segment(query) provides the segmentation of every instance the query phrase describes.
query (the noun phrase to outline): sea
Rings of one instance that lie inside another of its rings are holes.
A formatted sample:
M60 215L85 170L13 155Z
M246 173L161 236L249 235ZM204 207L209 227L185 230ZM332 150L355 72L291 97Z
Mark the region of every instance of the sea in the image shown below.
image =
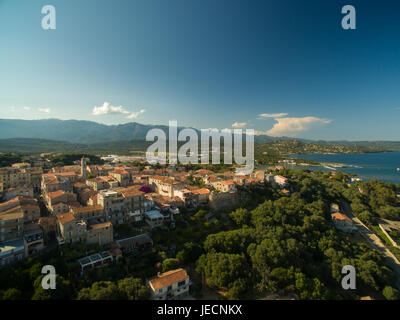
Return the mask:
M291 155L290 158L295 158L312 160L320 162L336 163L345 164L344 168L333 167L329 165L325 166L304 166L284 165L286 166L296 168L306 168L310 170L335 171L341 171L355 174L364 181L375 179L396 184L400 184L400 171L396 171L400 166L400 151L398 152L367 153L361 154L311 154Z

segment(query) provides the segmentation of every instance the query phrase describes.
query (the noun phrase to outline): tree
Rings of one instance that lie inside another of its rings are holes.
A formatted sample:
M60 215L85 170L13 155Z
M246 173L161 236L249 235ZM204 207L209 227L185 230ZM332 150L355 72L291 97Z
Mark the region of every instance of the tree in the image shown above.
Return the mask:
M248 225L250 221L250 215L246 209L240 208L230 213L229 216L235 223L238 226Z
M209 253L201 256L198 261L196 270L200 273L204 273L208 283L212 286L222 288L230 288L236 280L241 279L247 281L250 270L248 263L243 255L222 253Z
M122 299L131 300L145 300L149 299L150 295L150 292L148 288L142 283L141 279L133 278L126 278L124 279L119 281L118 284L118 290L120 291L120 295Z
M41 282L44 275L41 275L35 280L34 285L34 293L31 300L63 300L72 298L72 293L70 281L65 279L59 275L56 276L56 289L49 289L47 290L43 289Z
M10 288L5 291L4 292L2 296L2 300L19 300L23 299L23 297L22 292L18 289L14 288Z
M386 286L383 290L382 293L387 300L399 300L400 298L400 292L396 289L390 286Z
M178 259L170 258L169 259L165 259L163 262L162 269L163 272L165 272L179 268L180 264L179 260Z
M196 261L200 256L203 252L203 250L201 246L197 244L195 244L191 242L186 242L183 247L183 249L178 252L176 256L180 263L185 265L186 264L192 263Z
M89 288L83 288L78 294L77 299L80 300L117 300L121 297L117 286L115 283L108 281L99 281L101 282L96 282Z

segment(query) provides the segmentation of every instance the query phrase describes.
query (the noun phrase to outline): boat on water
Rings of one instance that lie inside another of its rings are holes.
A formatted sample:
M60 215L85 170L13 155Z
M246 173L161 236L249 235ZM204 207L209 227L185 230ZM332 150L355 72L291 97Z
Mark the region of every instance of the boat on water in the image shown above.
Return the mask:
M400 168L397 168L397 171L400 171Z

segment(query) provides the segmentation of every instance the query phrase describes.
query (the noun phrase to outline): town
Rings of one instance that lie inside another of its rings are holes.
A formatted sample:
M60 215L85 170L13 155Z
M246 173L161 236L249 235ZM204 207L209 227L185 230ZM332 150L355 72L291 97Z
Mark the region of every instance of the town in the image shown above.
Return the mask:
M102 165L91 165L84 157L74 165L64 166L49 166L46 157L50 154L42 154L33 165L29 163L15 163L8 167L0 168L0 193L2 201L0 205L0 267L11 264L41 252L47 245L56 246L71 244L97 245L102 250L78 259L81 274L87 269L105 265L136 249L151 247L154 243L148 234L152 229L165 227L174 228L176 218L181 214L181 210L192 212L200 206L206 205L213 210L232 208L240 202L237 186L269 183L280 190L284 196L290 195L287 179L281 175L267 174L265 170L257 170L250 175L240 175L229 171L218 173L203 169L186 171L184 167L165 166L156 170L146 164L142 170L137 166L121 165L121 157L113 156L104 157L109 163ZM131 237L121 238L116 231L121 226L133 226L143 232ZM177 270L172 278L180 287L187 277L185 270ZM167 297L161 293L157 278L150 283L154 296L160 299ZM189 292L186 281L185 286L180 295L185 296ZM171 272L162 275L166 280L171 276Z
M319 228L329 230L329 224L352 241L368 243L392 261L388 265L399 275L400 266L396 243L389 234L396 238L397 222L386 219L377 219L359 208L357 204L365 189L372 187L352 175L335 172L322 173L288 169L280 165L272 165L265 169L257 169L248 175L231 165L149 165L144 157L111 155L100 157L43 153L39 155L18 157L8 166L0 168L0 268L19 264L57 252L61 261L66 262L68 274L84 278L97 270L118 266L128 269L133 268L135 274L141 274L142 280L138 279L145 293L140 296L157 300L186 299L202 296L206 286L231 288L225 295L232 298L241 296L245 289L237 286L236 281L215 285L203 260L221 250L230 252L235 246L236 233L244 237L241 241L255 241L256 230L266 222L259 222L257 211L261 209L264 220L277 209L278 219L289 219L291 210L301 213L304 201L310 201L314 209L303 207L322 224ZM319 195L313 186L316 182L326 184L328 194L339 188L345 188L335 195ZM395 255L374 235L374 225L378 225L380 229L390 240L389 246ZM286 208L264 210L263 206L277 203ZM96 299L82 289L78 296L82 299ZM230 233L234 244L223 244ZM289 293L286 298L303 298L297 294ZM281 295L270 295L267 299L280 299ZM329 206L324 210L320 203L321 199ZM350 189L352 193L344 202L344 196ZM207 297L217 298L212 292L205 293ZM398 204L400 197L398 190L394 201ZM330 219L326 222L318 220L328 215ZM198 278L200 272L205 274L207 279ZM255 228L252 233L248 226L249 222ZM145 268L146 272L140 271L140 264ZM236 252L246 251L245 247ZM14 162L20 159L26 162Z

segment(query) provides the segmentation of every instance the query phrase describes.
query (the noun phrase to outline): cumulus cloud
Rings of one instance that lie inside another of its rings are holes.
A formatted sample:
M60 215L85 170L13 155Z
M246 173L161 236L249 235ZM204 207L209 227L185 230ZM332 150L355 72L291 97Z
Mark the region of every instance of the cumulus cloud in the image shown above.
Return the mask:
M140 111L130 113L127 117L129 119L135 119L139 117L139 116L145 112L145 109L143 109L139 110Z
M93 109L92 114L97 116L99 115L118 114L129 114L129 111L125 110L122 106L113 106L108 102L104 102L102 106L95 106Z
M271 113L273 114L267 113L263 113L265 114L259 114L259 116L261 119L266 118L280 118L284 117L288 115L288 113Z
M38 108L39 113L40 112L47 113L49 114L51 111L51 109L49 108Z
M285 118L276 118L277 124L276 122L270 130L266 131L266 134L276 137L285 136L293 137L297 136L301 132L306 131L315 127L316 127L328 124L332 122L332 120L319 118L318 117L308 116L309 117L293 118L295 117Z
M236 122L232 124L232 127L235 128L243 128L248 124L245 122Z
M136 112L131 112L127 110L122 106L114 106L112 105L108 102L104 102L102 106L95 106L92 111L92 115L98 116L103 115L113 115L120 114L127 115L126 118L131 119L137 118L140 115L145 112L145 109L142 109Z

